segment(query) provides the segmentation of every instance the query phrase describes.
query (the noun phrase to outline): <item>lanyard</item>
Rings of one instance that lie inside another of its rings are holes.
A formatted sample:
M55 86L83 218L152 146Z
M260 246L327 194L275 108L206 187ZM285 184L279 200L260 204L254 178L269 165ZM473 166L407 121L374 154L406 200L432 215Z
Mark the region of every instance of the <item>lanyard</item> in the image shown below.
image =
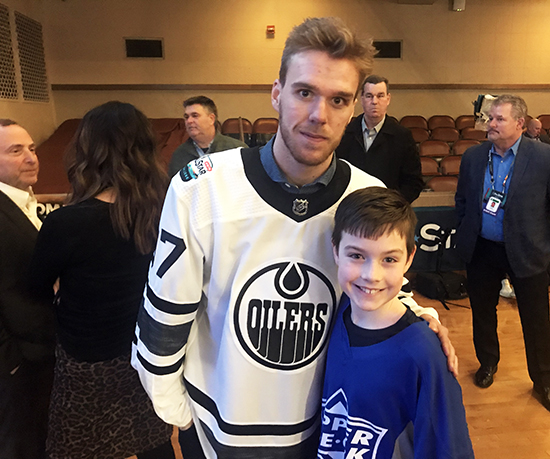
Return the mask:
M491 189L495 190L494 185L495 181L494 176L493 164L492 153L493 152L489 151L489 157L488 159L490 176L491 184ZM503 181L502 188L502 192L505 192L505 187L507 180L511 174L513 170L515 163L515 156L514 154L514 159L508 171L508 172Z

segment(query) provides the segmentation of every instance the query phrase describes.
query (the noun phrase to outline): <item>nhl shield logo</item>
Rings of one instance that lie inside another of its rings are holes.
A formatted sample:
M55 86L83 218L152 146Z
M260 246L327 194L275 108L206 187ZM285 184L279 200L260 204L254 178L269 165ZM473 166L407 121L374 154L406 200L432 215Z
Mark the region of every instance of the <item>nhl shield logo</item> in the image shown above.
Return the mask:
M293 205L292 210L294 214L298 216L305 216L308 210L308 201L305 199L296 199L293 201Z
M313 362L326 346L332 315L336 307L336 296L333 286L326 276L314 267L298 262L289 262L271 264L253 274L241 289L236 301L234 315L235 331L240 344L246 353L261 365L280 370L293 370L304 367Z
M318 459L346 459L350 458L377 459L377 452L381 441L387 430L364 419L349 415L347 398L345 392L340 388L326 400L323 400L322 429L318 453Z

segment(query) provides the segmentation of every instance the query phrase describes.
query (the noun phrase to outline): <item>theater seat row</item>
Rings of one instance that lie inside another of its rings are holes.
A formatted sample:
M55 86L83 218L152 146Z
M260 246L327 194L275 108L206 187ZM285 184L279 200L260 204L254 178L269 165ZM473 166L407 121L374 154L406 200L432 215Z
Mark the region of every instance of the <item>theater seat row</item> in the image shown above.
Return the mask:
M247 119L239 117L240 118L229 118L225 120L221 127L221 133L240 140L244 141L247 145L252 146L263 145L269 141L275 134L278 128L278 118L259 118L255 120L253 124Z
M442 158L451 154L459 156L463 154L465 150L480 143L478 140L460 139L450 144L447 142L439 140L430 140L432 139L423 141L419 145L419 153L421 157L424 156Z
M399 123L410 130L416 142L419 143L429 139L451 142L461 139L475 140L482 141L486 139L486 131L475 129L474 115L462 115L454 119L448 115L435 115L427 119L420 115L408 115L400 119ZM544 130L550 134L550 114L543 114L538 116ZM533 118L528 115L526 122Z
M432 157L425 156L421 156L422 174L425 184L425 188L435 191L451 191L456 192L456 189L462 156L456 155L450 155L442 158L438 161Z

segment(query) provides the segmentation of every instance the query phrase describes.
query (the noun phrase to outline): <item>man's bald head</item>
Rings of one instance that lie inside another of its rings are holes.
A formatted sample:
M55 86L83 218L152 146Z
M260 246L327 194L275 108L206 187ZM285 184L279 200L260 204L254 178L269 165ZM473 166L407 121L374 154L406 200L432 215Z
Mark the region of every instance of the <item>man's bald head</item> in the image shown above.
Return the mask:
M531 137L536 138L540 136L541 131L542 127L542 123L537 119L531 119L527 124L527 132Z

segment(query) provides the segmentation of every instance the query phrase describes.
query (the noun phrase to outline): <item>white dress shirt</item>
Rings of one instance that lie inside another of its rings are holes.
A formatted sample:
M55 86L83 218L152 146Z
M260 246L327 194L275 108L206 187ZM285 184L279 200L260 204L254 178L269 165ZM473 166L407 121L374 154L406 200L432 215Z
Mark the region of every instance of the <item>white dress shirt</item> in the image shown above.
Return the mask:
M40 229L42 223L37 214L37 200L30 186L27 190L22 190L2 182L0 182L0 190L10 198L24 213L38 230Z

